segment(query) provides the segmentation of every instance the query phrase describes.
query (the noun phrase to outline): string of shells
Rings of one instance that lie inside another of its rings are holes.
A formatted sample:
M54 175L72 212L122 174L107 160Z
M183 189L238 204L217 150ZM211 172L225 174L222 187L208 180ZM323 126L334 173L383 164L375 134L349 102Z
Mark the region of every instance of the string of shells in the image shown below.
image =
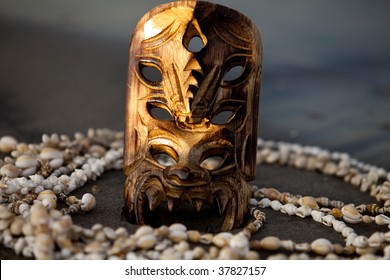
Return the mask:
M164 225L157 228L142 225L133 233L122 227L115 229L99 224L86 228L73 222L72 215L93 210L97 202L93 194L85 193L79 199L71 193L80 188L89 180L95 180L107 170L122 170L123 133L106 129L90 129L86 135L77 132L72 139L65 135L43 135L41 144L31 144L19 142L11 136L0 137L0 152L6 156L0 160L0 241L5 247L12 248L18 256L40 259L243 259L260 259L265 252L268 259L354 259L390 259L390 173L383 169L360 162L343 153L333 153L319 148L258 139L257 164L278 164L338 177L376 198L377 203L356 205L323 197L305 196L278 191L275 187L261 188L253 185L250 206L251 221L241 231L212 234L187 229L183 224ZM268 236L258 240L251 237L266 224L266 218L262 208L268 208L286 215L300 217L330 228L342 235L345 243L335 244L324 238L299 244L293 240L283 240L276 236ZM368 236L360 235L350 226L357 223L374 223L383 229ZM58 200L65 202L67 207L59 209Z

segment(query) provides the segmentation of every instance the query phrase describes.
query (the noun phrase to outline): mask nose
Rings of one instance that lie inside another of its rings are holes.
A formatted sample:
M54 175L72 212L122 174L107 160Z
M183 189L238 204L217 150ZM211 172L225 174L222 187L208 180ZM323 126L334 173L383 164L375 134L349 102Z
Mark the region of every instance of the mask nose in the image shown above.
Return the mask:
M185 166L178 164L172 166L165 169L165 177L173 184L179 186L200 185L204 185L210 182L209 174L199 167L199 168L189 166Z
M168 174L169 177L176 176L180 179L182 180L186 180L189 176L189 170L188 168L185 168L181 169L171 169L169 173Z

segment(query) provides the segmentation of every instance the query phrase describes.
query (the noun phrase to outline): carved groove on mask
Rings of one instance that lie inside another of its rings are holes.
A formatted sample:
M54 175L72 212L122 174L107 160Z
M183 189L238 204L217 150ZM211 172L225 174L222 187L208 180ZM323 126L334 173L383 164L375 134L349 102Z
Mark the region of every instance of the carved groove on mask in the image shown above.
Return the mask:
M217 36L231 46L235 48L243 50L252 51L252 49L253 39L247 39L243 37L238 34L234 33L228 28L224 26L214 26L213 28ZM238 44L238 42L242 43L243 44Z
M181 143L177 137L169 131L162 128L155 128L149 132L149 138L148 136L149 142L150 145L151 141L157 141L163 139L165 139L172 142L176 145L181 148L182 147Z

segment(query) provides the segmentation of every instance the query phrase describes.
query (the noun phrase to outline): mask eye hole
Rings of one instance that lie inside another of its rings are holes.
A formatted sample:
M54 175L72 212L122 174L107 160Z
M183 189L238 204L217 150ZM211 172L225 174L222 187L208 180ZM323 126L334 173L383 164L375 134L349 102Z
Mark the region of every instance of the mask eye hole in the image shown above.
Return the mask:
M157 86L161 84L163 80L162 72L158 66L156 64L148 62L139 62L139 71L143 79L148 83L154 86Z
M218 156L210 156L202 161L200 165L203 168L210 171L216 170L222 166L225 160L224 157Z
M224 110L214 115L211 122L214 124L220 125L227 124L234 116L234 112L230 110Z
M178 158L177 154L171 147L163 145L159 145L155 146L152 146L151 151L150 149L151 154L156 162L157 162L161 165L166 167L171 166L177 164L178 160Z
M159 153L161 154L156 154L154 157L156 161L160 164L164 166L171 166L177 164L176 160L174 159L170 156L164 153Z
M162 107L164 106L159 104L157 105L153 103L147 103L147 108L150 115L155 119L156 119L164 121L169 121L173 120L173 118L170 112L165 108Z
M226 72L223 79L226 82L232 82L240 78L244 71L244 67L241 65L236 65L227 70Z

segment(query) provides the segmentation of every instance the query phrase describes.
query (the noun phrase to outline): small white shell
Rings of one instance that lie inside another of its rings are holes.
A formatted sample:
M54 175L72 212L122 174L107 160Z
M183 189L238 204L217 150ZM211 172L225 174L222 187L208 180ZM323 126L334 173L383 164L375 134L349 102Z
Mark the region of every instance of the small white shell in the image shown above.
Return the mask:
M110 227L104 227L103 230L104 233L107 238L107 239L111 240L115 240L116 236L116 234L114 230L115 229L113 229Z
M63 154L60 150L50 147L47 147L43 148L40 154L40 157L43 159L49 159L47 160L54 159L63 158Z
M45 207L42 203L36 203L32 205L30 209L30 221L33 226L38 227L45 225L47 225L49 221L49 213L48 213L46 208Z
M49 163L50 167L54 169L59 168L61 165L62 167L63 162L64 162L63 158L56 158L49 161Z
M10 225L12 221L13 220L9 219L7 220L0 220L0 231L4 231L5 229L9 228Z
M332 252L333 250L333 245L329 240L322 238L321 238L312 242L310 246L311 246L311 250L315 253L319 255L327 255L327 254Z
M17 145L18 144L16 139L14 137L10 136L2 136L0 140L0 152L5 153L9 153L14 150L16 149Z
M358 248L364 248L368 246L368 240L366 236L358 236L353 240L352 245Z
M388 245L383 249L384 257L382 257L386 260L390 260L390 245Z
M387 242L390 242L390 231L386 231L388 232L384 233L384 237Z
M281 240L277 237L273 236L269 236L260 240L260 244L261 248L265 249L266 250L278 250L281 246Z
M91 230L92 230L96 233L102 231L103 229L103 225L99 223L94 224L91 228Z
M101 243L96 241L92 241L92 242L87 244L84 249L85 252L88 253L102 253L105 249L105 248Z
M147 225L143 225L139 227L136 231L134 235L137 239L138 238L144 235L151 234L152 234L154 230L151 226Z
M281 247L285 249L290 251L294 250L295 246L295 242L291 240L282 240L281 243Z
M247 254L249 250L249 243L248 239L245 235L245 234L241 232L233 236L229 241L229 245L232 250L236 253L241 256L243 256Z
M229 240L234 236L231 233L227 232L221 232L213 237L212 242L215 245L220 248L227 246L229 244Z
M306 206L300 206L302 207L298 207L296 211L296 214L298 217L305 218L305 217L310 215L312 210L310 207Z
M264 196L270 199L271 200L277 200L279 199L281 195L279 191L274 188L263 188L260 190L264 195Z
M21 176L26 177L27 177L34 174L36 172L36 168L38 167L35 166L33 167L27 168L22 170Z
M174 249L182 254L183 254L187 251L188 251L190 247L188 243L189 242L183 241L179 242L178 244L174 245ZM214 247L213 247L213 248L217 249Z
M29 205L25 203L21 203L19 206L18 210L21 215L23 215L24 212L29 210L30 208L30 206Z
M181 231L185 232L187 229L188 228L184 225L179 223L176 223L171 225L170 224L169 229L172 231Z
M307 157L303 156L304 155L300 155L296 157L294 161L294 166L299 169L301 169L305 167L307 163Z
M200 237L198 241L199 242L203 244L211 244L213 238L213 234L209 233L205 233L205 234L200 235Z
M327 162L323 169L323 173L326 175L332 175L336 173L337 171L337 166L336 164L332 162L328 162L328 164Z
M322 222L322 218L324 215L325 214L317 210L312 210L311 213L311 215L314 221L318 222Z
M387 216L383 214L380 214L375 216L375 223L379 225L385 225L390 224L390 217Z
M139 248L147 250L152 248L156 245L157 241L156 237L152 234L148 234L146 235L140 236L136 243Z
M187 232L188 239L191 243L192 242L196 243L200 241L201 235L199 232L200 231L194 230L190 230L188 231Z
M26 242L24 238L22 237L20 237L20 239L19 237L15 243L13 248L14 248L16 254L19 255L20 255L23 250L24 247L26 247Z
M265 198L264 198L260 200L257 205L262 208L266 208L269 207L271 201L269 200L271 199Z
M18 183L13 180L9 180L7 183L7 186L5 190L5 194L8 194L9 195L17 192L20 191L21 187Z
M270 164L275 163L279 158L279 153L275 151L272 151L266 156L265 161Z
M196 247L192 249L193 257L196 260L200 259L204 256L205 252L205 249L199 246L196 246Z
M272 200L269 205L270 205L273 210L277 211L281 210L282 206L282 203L280 201L276 200Z
M251 198L249 204L249 205L253 206L257 206L258 202L257 199L253 198Z
M342 221L340 221L336 219L332 221L332 225L334 229L338 232L342 232L345 227L346 229L347 225Z
M372 186L372 184L367 178L363 178L360 186L360 191L363 192L367 192L370 187Z
M44 199L52 199L57 200L56 194L53 191L49 190L45 190L43 191L38 195L37 199L41 201Z
M24 169L28 169L36 167L38 162L36 158L30 155L26 154L24 155L22 155L17 158L15 164L16 167Z
M362 182L362 178L363 178L361 174L356 174L356 175L352 177L350 182L351 182L352 185L356 186L360 186L361 182Z
M181 254L173 249L174 248L167 248L162 252L160 256L160 260L177 260L181 259Z
M374 232L368 239L368 243L370 247L376 247L380 246L385 239L385 236L383 232Z
M366 247L362 248L356 248L356 253L360 255L365 255L369 254L371 255L375 255L376 251L377 253L378 248L376 247Z
M81 210L86 212L92 210L96 204L96 200L94 196L93 195L89 193L85 193L82 197L81 202Z
M322 224L326 225L327 226L332 226L332 223L334 219L335 221L335 217L332 215L327 215L321 218L323 219L321 220Z
M345 227L341 232L344 237L348 237L350 234L354 233L354 230L350 227Z
M353 232L349 233L346 237L346 246L350 246L352 245L354 241L358 236L355 232Z
M54 242L52 238L49 234L45 233L39 233L36 237L36 241L34 245L34 254L37 259L46 260L51 259L53 258L54 250Z
M313 197L309 196L304 196L299 199L298 202L301 206L307 206L311 208L311 209L315 209L315 210L319 209L318 203L316 201Z
M184 240L187 240L187 235L185 231L177 230L171 230L169 234L169 238L175 243L178 243Z
M282 253L278 253L278 254L271 255L266 259L269 260L286 260L288 259L287 255Z
M294 249L301 252L307 252L309 251L311 246L310 245L309 243L296 243Z
M27 223L23 224L22 228L22 232L26 237L31 236L33 235L34 231L32 226L31 223Z
M289 215L290 216L291 216L296 214L297 208L294 204L290 203L286 203L288 204L283 205L281 209L281 212Z
M19 176L21 173L21 169L18 168L12 164L8 163L8 164L3 165L0 170L0 175L3 176L11 178L15 178Z
M46 198L42 200L42 204L49 210L55 209L57 206L57 200L52 198Z
M343 218L346 222L353 223L353 224L360 223L362 220L362 216L359 212L353 205L349 204L344 206L341 209L342 215L343 213Z
M218 259L221 260L232 260L239 259L240 257L240 255L235 252L232 248L228 247L223 247L219 253Z

